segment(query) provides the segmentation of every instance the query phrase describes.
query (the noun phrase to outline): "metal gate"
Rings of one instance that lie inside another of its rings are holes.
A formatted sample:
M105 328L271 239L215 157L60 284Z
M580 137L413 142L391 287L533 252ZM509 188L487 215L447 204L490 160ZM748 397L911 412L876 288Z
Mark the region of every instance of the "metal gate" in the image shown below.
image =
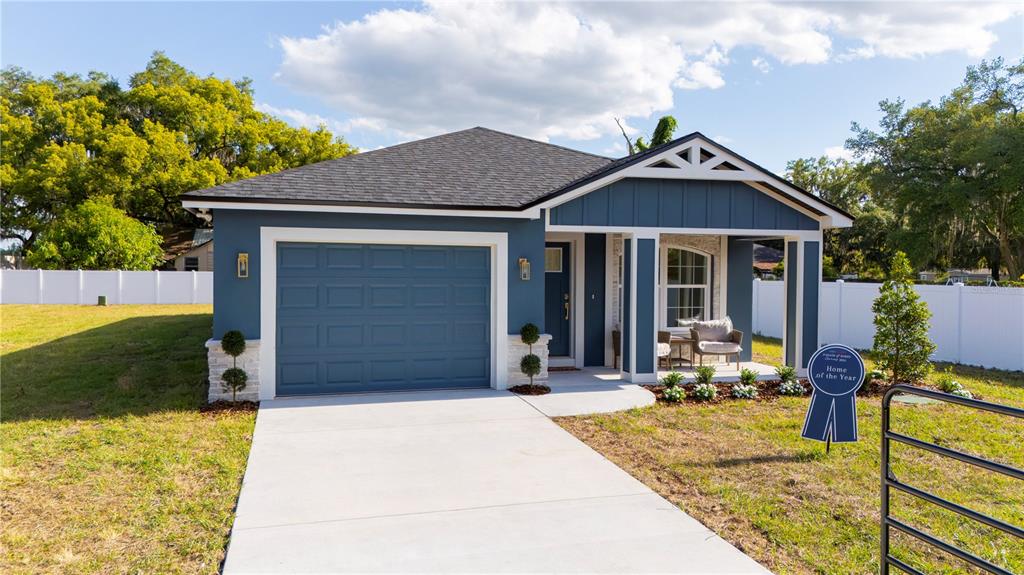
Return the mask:
M1015 574L892 517L889 512L890 488L903 492L1024 540L1024 532L1021 528L967 508L902 482L894 476L890 468L890 441L895 441L1024 481L1024 471L1013 467L927 442L890 430L890 403L893 396L901 393L919 396L1014 417L1024 419L1024 410L1016 408L952 395L907 385L895 385L883 397L882 412L881 481L881 575L888 575L890 565L912 575L924 575L920 571L891 556L889 552L889 536L891 527L946 552L990 573L1001 575Z

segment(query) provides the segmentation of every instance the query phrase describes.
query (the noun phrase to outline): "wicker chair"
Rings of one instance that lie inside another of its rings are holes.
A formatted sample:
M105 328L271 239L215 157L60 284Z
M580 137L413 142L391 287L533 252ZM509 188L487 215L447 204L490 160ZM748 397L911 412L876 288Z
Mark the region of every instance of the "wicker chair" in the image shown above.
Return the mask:
M725 356L727 360L729 356L735 355L736 361L736 369L740 370L740 356L743 333L738 330L732 329L732 324L728 317L721 320L706 322L698 322L691 327L691 337L693 341L691 353L700 356L700 365L703 365L703 355Z

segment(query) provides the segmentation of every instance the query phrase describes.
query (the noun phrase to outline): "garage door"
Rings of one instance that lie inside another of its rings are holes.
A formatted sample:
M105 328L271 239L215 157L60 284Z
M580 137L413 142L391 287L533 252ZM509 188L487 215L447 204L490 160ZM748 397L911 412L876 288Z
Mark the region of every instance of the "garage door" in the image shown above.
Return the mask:
M490 385L490 249L485 247L370 245L343 244L279 243L277 249L276 393L280 395L486 387Z

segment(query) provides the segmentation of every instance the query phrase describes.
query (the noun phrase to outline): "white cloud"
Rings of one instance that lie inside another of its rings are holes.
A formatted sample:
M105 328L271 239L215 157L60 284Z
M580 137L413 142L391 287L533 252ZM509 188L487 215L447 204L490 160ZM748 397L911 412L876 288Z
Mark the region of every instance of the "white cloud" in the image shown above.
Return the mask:
M283 59L276 77L288 86L319 97L350 119L343 127L393 132L407 139L481 124L537 138L590 139L619 133L613 117L645 119L674 107L674 89L716 89L726 85L730 51L741 46L761 52L750 64L762 72L770 70L769 58L782 65L811 64L854 58L885 57L919 57L946 51L983 55L996 39L990 27L1022 12L1019 4L911 3L772 3L768 2L668 3L430 2L416 9L385 7L356 20L335 22L315 37L282 37ZM851 47L837 56L833 46L836 41ZM297 110L284 110L295 122L304 121Z
M313 130L317 129L320 125L324 125L329 129L338 131L342 123L335 120L329 119L318 115L305 112L301 110L290 108L279 108L266 103L258 102L255 105L255 109L266 114L274 116L298 127L304 127Z
M854 153L843 146L832 146L825 148L824 155L833 159L841 159L851 161L854 159Z

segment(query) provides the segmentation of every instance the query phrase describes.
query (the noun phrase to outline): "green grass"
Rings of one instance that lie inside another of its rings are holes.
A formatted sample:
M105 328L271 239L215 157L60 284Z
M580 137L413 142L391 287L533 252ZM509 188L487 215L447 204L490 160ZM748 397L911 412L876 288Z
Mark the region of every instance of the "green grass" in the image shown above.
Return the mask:
M0 375L3 397L0 406L0 511L0 573L216 573L221 562L246 461L254 422L253 413L200 414L206 395L205 341L210 337L211 306L4 306L0 310Z
M858 398L859 443L835 445L827 456L822 444L799 438L808 402L806 397L765 402L731 401L713 405L660 405L613 414L557 419L561 425L777 573L878 573L880 397ZM895 444L892 452L894 473L910 484L1017 525L1024 526L1024 486L1019 481ZM892 428L920 438L1024 468L1024 422L950 405L894 405ZM1024 574L1024 542L901 494L892 495L893 515L1015 572ZM971 391L989 401L1024 407L1024 374L953 366L959 380ZM896 533L893 539L893 554L927 573L971 573L960 561ZM777 340L754 340L755 361L777 364L782 350Z

